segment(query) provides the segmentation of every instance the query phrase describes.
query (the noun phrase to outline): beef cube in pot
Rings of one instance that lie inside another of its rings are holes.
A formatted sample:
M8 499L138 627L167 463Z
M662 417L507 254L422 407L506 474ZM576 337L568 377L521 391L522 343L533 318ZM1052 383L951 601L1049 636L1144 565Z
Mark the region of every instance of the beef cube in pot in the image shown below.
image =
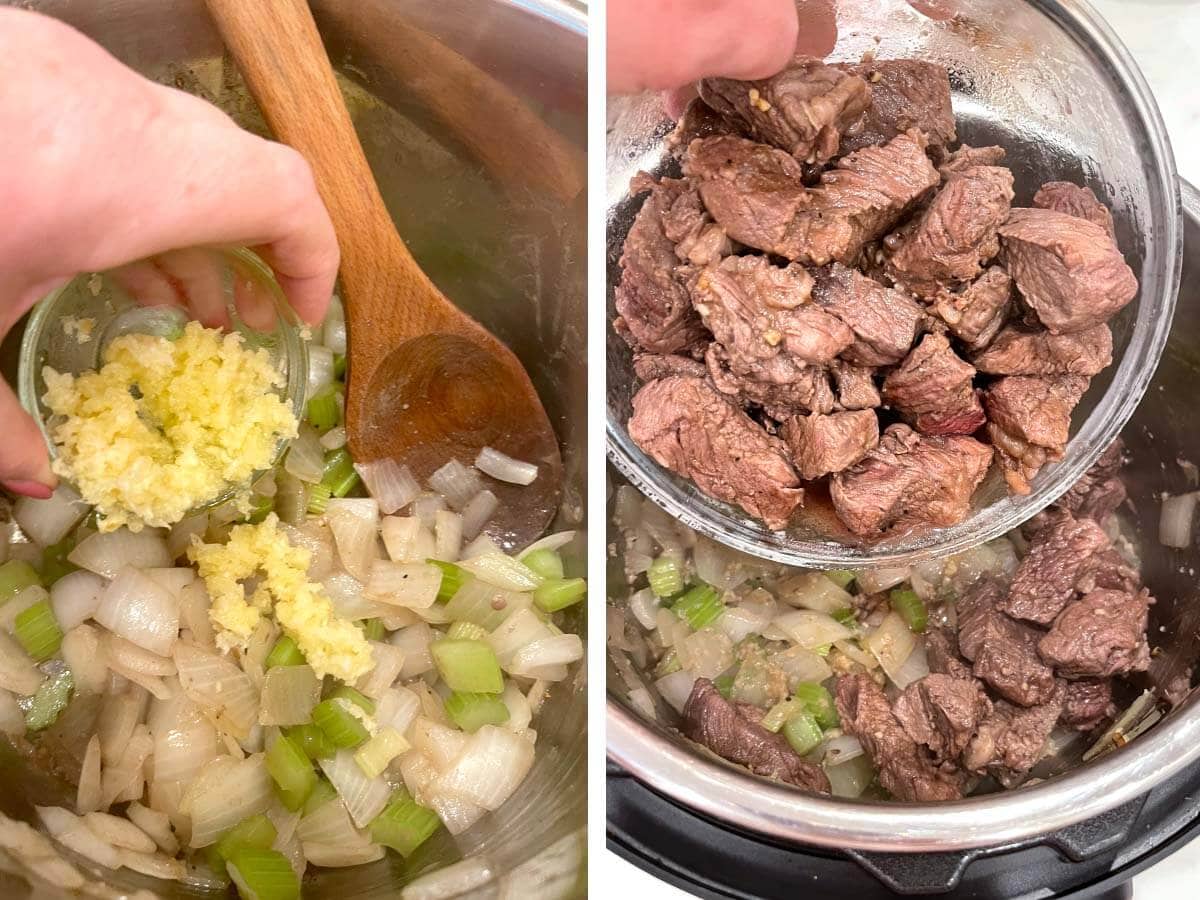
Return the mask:
M874 380L874 368L858 365L839 359L831 362L829 368L836 394L836 404L839 408L848 410L873 409L879 406L882 401Z
M1111 365L1113 344L1111 330L1107 324L1101 323L1081 331L1057 335L1042 329L1029 329L1014 325L1003 329L986 349L971 359L978 371L999 375L1026 375L1049 376L1074 375L1092 377Z
M1079 331L1108 320L1137 294L1137 281L1112 239L1101 225L1057 211L1040 209L1013 209L1006 224L999 228L1003 261L1026 301L1046 327L1054 333Z
M882 397L887 404L895 409L920 432L931 435L972 434L984 424L985 416L973 384L975 369L956 355L944 334L931 333L926 335L900 366L890 372L883 382Z
M873 410L838 411L827 415L799 415L791 417L783 423L782 435L791 450L793 460L803 480L814 480L828 474L841 471L857 462L879 442L878 418Z
M1069 511L1077 518L1089 518L1101 524L1124 502L1127 493L1123 482L1117 474L1125 462L1124 443L1119 438L1105 450L1097 462L1055 503L1055 507Z
M928 747L938 761L956 760L970 741L979 723L992 713L992 704L979 682L973 678L961 679L942 674L931 674L916 682L909 684L895 703L893 711L909 736L918 743Z
M939 290L933 301L933 310L955 336L974 350L987 346L1001 329L1008 312L1012 290L1011 277L1000 266L990 266L980 277L960 291Z
M664 355L648 353L636 353L633 362L635 374L643 383L667 377L671 375L685 375L702 378L706 377L707 371L703 363L689 356L675 355Z
M781 528L803 500L803 493L782 441L769 435L739 408L700 378L676 375L645 384L633 398L633 415L628 424L629 436L658 463L695 482L701 490L720 500L738 505L773 528Z
M873 366L894 364L904 359L916 338L924 314L920 305L899 292L888 288L843 265L837 263L816 272L813 296L818 305L841 320L855 332L856 340L843 354L843 358L858 365Z
M1112 215L1109 209L1099 200L1091 189L1068 182L1049 182L1042 185L1033 198L1032 207L1053 210L1090 221L1100 226L1115 240L1115 229Z
M907 733L892 711L883 689L867 674L840 676L835 687L835 701L844 731L857 737L879 771L879 783L897 800L924 802L962 798L963 776L952 768L935 765L918 744Z
M713 221L705 209L696 186L690 181L675 182L664 178L662 185L670 182L675 185L676 194L662 214L662 229L667 238L675 244L675 255L683 263L700 266L715 262L731 253L732 247L723 229ZM654 189L656 182L643 173L634 178L633 190Z
M1060 681L1048 701L1036 706L1025 708L1000 700L995 703L993 713L981 725L963 755L963 766L970 771L980 773L990 772L998 777L1003 783L1010 784L1030 770L1044 755L1046 743L1063 709L1064 689Z
M676 156L685 152L692 141L703 138L724 136L747 137L737 124L722 116L697 97L688 104L673 131L667 138L667 145Z
M874 535L886 529L927 524L942 527L960 522L969 511L971 496L986 474L992 458L992 449L966 436L921 436L905 425L897 424L888 427L881 438L880 444L859 463L833 477L830 488L832 501L838 516L851 532L860 535Z
M824 414L833 411L834 397L827 373L824 369L811 366L794 371L794 380L785 383L762 381L755 378L736 374L730 369L724 348L714 342L707 349L705 360L710 380L718 391L740 404L752 404L761 407L773 420L782 421L795 414L811 412Z
M1000 454L1010 487L1018 493L1029 493L1029 482L1045 463L1061 459L1070 436L1071 413L1088 387L1088 379L1079 376L1043 377L1025 376L1005 376L989 386L984 392L983 401L988 420L987 435Z
M701 678L696 681L683 712L683 732L688 738L701 744L722 758L746 767L755 774L776 779L811 791L828 793L831 788L822 768L798 756L783 736L771 733L760 724L761 712L755 708L732 704L724 699L709 679Z
M665 178L653 186L628 233L620 261L621 279L615 290L615 304L620 320L618 331L637 349L666 354L685 352L706 341L706 333L698 314L693 310L686 286L675 274L679 263L674 242L667 236L663 218L678 199L693 189L688 182Z
M766 382L785 383L796 380L799 371L810 364L824 364L853 343L855 334L846 324L811 303L812 279L806 270L795 263L781 269L762 256L731 257L701 271L691 287L693 304L725 353L727 362L733 373Z
M802 162L821 164L837 154L842 132L861 117L871 103L871 93L864 79L816 59L798 58L782 71L766 80L745 81L723 78L706 78L698 84L701 99L721 116L733 122L754 139L779 148Z
M1017 705L1027 707L1044 703L1052 696L1055 686L1054 671L1038 656L1038 642L1044 633L1010 618L998 608L1004 592L993 582L986 580L973 585L958 602L959 646L964 656L973 662L973 674L994 689L1000 696Z
M928 136L931 152L940 153L945 146L956 139L956 125L952 107L948 71L944 66L915 59L875 60L845 67L847 71L862 76L870 86L871 102L863 116L843 133L840 151L846 153L874 144L881 144L910 129L916 129Z
M979 166L952 173L930 203L909 225L884 240L890 251L886 265L891 278L923 296L932 299L941 289L973 280L982 272L984 264L999 252L998 227L1007 219L1013 195L1013 175L1007 168L994 166Z
M1125 591L1100 588L1071 603L1059 614L1049 632L1041 640L1038 647L1042 657L1064 676L1078 678L1092 677L1103 678L1134 671L1144 671L1149 666L1149 649L1145 635L1150 597L1146 589L1134 594Z
M1110 547L1109 539L1100 527L1090 519L1076 519L1067 513L1058 513L1035 534L1011 583L1008 595L999 606L1009 615L1048 626L1068 603L1075 597L1079 584L1094 564L1093 557Z
M957 637L955 633L946 628L935 628L928 631L925 638L927 663L932 673L947 675L960 679L969 679L973 677L969 666L963 660L959 653Z
M946 179L952 174L977 166L999 166L1005 158L1006 152L1003 147L995 146L974 147L964 144L950 153L947 157L938 167L938 172Z
M1065 700L1060 720L1064 725L1078 731L1091 731L1116 715L1116 708L1112 699L1112 682L1107 679L1085 679L1066 682Z

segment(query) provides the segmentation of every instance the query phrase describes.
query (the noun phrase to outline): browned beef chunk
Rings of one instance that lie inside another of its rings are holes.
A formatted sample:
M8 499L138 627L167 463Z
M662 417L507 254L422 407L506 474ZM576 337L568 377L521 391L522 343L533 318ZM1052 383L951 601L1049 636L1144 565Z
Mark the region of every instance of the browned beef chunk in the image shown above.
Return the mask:
M979 723L992 713L992 704L979 682L973 678L961 679L942 674L931 674L907 686L893 707L893 712L910 738L929 749L937 761L955 761L970 741Z
M1013 705L1003 700L995 702L992 715L983 722L964 753L962 760L965 769L979 773L990 772L1006 783L1012 783L1034 766L1043 755L1046 742L1062 711L1064 688L1059 681L1049 700L1041 705L1025 708Z
M1108 319L1131 300L1138 290L1136 278L1113 241L1100 225L1061 212L1039 209L1014 209L1000 231L1004 263L1028 304L1051 332L1060 333L1082 330Z
M762 256L731 257L701 271L690 289L694 305L724 351L726 361L732 373L765 382L785 384L796 380L807 365L826 363L853 343L855 333L837 318L811 303L812 278L804 268L796 263L781 269Z
M961 774L949 767L938 767L907 733L892 711L882 688L866 674L840 676L835 687L835 701L844 730L857 737L879 771L879 780L882 787L898 800L922 802L955 799L962 797L963 779Z
M1026 708L1046 702L1052 695L1055 687L1054 671L1038 656L1038 642L1044 633L1008 617L998 608L1004 592L993 582L985 580L976 584L961 597L958 603L959 647L963 655L973 662L973 673L1008 701Z
M647 382L673 375L685 375L703 378L707 373L705 364L689 356L675 355L664 355L648 353L636 353L633 362L635 373L640 381Z
M1127 491L1118 473L1125 462L1124 443L1118 438L1105 451L1094 465L1055 503L1055 507L1069 511L1077 518L1088 518L1102 524L1124 501Z
M909 225L884 240L890 251L886 265L891 278L924 297L933 298L942 289L974 280L983 271L983 265L999 252L998 227L1007 219L1013 195L1013 175L1007 168L994 166L978 166L951 173L931 202Z
M1116 674L1145 670L1149 664L1149 650L1145 635L1150 597L1146 589L1134 594L1125 591L1100 588L1069 604L1057 617L1049 632L1041 640L1038 647L1042 657L1064 676L1077 678L1088 677L1106 678Z
M1115 715L1116 708L1112 700L1112 682L1106 679L1086 679L1066 682L1065 700L1060 720L1064 725L1079 731L1090 731Z
M1093 376L1108 367L1112 361L1112 335L1108 325L1101 323L1081 331L1058 335L1041 329L1029 329L1014 325L1003 329L983 352L973 357L972 362L979 371L999 375L1028 375L1049 376L1064 375Z
M754 81L713 78L703 79L699 85L700 98L723 117L733 122L755 140L780 148L799 160L820 164L836 155L842 132L860 118L871 102L871 94L864 79L818 60L800 58L772 78Z
M829 368L836 392L836 402L838 407L850 410L877 408L881 403L881 397L873 379L874 369L870 367L860 366L839 359L832 361Z
M704 358L709 376L716 389L741 404L747 403L759 406L773 419L780 421L799 413L827 413L833 410L835 400L826 369L811 366L797 371L793 381L785 383L773 383L735 374L729 367L724 349L714 342L709 346Z
M1112 215L1109 209L1099 200L1091 189L1068 182L1049 182L1042 185L1034 196L1032 203L1032 207L1053 210L1090 221L1102 227L1115 240L1115 229Z
M732 137L709 138L693 142L684 160L684 172L699 181L699 191L708 212L732 239L754 248L811 265L823 265L833 260L850 263L857 257L865 244L892 227L907 210L937 182L937 175L924 152L924 137L905 133L882 147L869 147L840 159L835 167L823 173L817 186L808 190L802 183L803 170L789 155L768 146Z
M715 498L738 505L773 528L783 527L796 507L802 503L803 493L782 441L767 434L736 405L717 392L704 379L676 375L645 384L633 398L633 415L628 424L629 436L658 463L695 482L699 488Z
M675 242L666 233L664 218L673 205L693 189L686 181L666 179L653 187L629 231L620 261L622 276L615 290L615 303L619 318L618 331L637 349L666 354L684 352L705 341L706 333L699 317L692 307L686 287L674 272L679 264Z
M667 144L676 155L682 154L693 140L711 137L731 135L745 137L737 125L719 114L697 97L689 103L674 130L667 138Z
M964 662L959 653L956 633L944 628L930 629L926 636L926 653L928 665L932 673L947 675L960 679L973 677L969 666Z
M991 266L976 280L959 291L940 290L933 301L933 310L955 336L974 349L986 347L1000 330L1007 316L1012 290L1011 277L1000 266Z
M840 319L854 331L857 340L843 354L843 358L858 365L875 366L897 363L906 356L916 337L923 317L923 310L917 303L897 291L888 288L843 265L837 263L817 271L813 293L814 300L824 309Z
M1047 626L1079 592L1089 590L1098 584L1106 587L1133 588L1138 584L1136 573L1119 559L1102 529L1093 520L1086 518L1077 519L1068 512L1058 511L1047 517L1044 525L1033 535L1028 552L1021 562L1010 586L1008 595L999 606L1010 615Z
M879 60L846 67L850 71L863 77L870 86L871 102L864 115L843 134L841 152L845 153L875 144L881 144L910 129L917 129L927 136L932 150L938 151L957 137L951 101L949 78L946 68L934 63L909 59Z
M897 424L888 427L881 438L880 444L859 463L833 477L830 490L835 509L840 519L853 533L861 535L876 534L885 529L923 524L946 526L962 521L969 510L972 494L987 472L992 456L991 448L966 436L920 436L908 426Z
M1007 376L999 379L985 390L983 400L988 419L987 434L1000 455L1010 487L1018 493L1029 493L1029 482L1046 462L1061 459L1068 441L1072 412L1087 388L1088 380L1080 376L1044 377L1022 376Z
M944 334L930 333L913 349L901 365L889 373L883 382L882 397L887 404L895 409L920 432L933 435L972 434L984 424L985 416L973 384L975 369L956 355Z
M997 146L974 147L964 144L952 152L948 156L938 167L940 173L946 178L953 173L977 166L998 166L1004 160L1006 153L1003 147Z
M873 410L838 411L827 415L799 415L789 418L783 425L782 435L789 447L797 469L804 480L814 480L822 476L843 470L857 462L879 442L878 418Z
M683 732L688 738L703 745L722 758L746 767L755 774L780 780L811 791L828 793L831 788L822 768L797 755L783 736L771 733L756 721L752 713L726 701L709 679L700 678L696 682L683 710ZM760 716L761 711L750 708Z

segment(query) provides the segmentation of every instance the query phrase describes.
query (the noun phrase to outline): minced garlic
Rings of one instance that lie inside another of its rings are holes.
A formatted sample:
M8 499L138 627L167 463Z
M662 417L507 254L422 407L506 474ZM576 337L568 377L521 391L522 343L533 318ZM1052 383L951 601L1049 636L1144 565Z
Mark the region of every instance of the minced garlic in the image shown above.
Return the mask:
M122 335L106 348L101 369L75 376L44 368L45 402L57 418L51 425L51 437L59 450L53 468L58 475L71 481L86 501L98 510L100 531L172 526L193 509L248 481L254 472L270 466L279 440L295 437L299 425L289 406L274 391L284 383L266 351L247 349L240 334L224 334L191 321L177 340L142 334Z
M196 540L187 553L206 584L211 599L210 618L217 632L216 638L219 649L244 648L262 617L271 614L294 641L318 676L330 675L352 684L374 666L369 643L357 625L336 615L332 603L320 585L309 581L307 573L312 557L308 550L292 545L278 526L278 519L272 512L262 523L237 525L231 529L227 544L206 544ZM258 578L257 586L248 598L243 582Z

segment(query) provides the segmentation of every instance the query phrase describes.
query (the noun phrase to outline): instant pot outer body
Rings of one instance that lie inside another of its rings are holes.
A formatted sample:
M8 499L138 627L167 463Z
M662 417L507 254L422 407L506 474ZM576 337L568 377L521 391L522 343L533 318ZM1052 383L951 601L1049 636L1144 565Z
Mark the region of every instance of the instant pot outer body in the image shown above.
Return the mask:
M312 0L313 10L386 203L417 260L444 292L512 347L529 371L561 441L565 466L564 503L555 528L582 528L586 479L586 290L585 277L586 11L568 0L530 0L520 3L479 0ZM563 897L581 893L586 813L586 688L582 667L558 684L542 709L536 766L508 804L456 840L442 832L407 865L394 855L361 868L317 870L305 880L305 897L342 899L396 896L400 885L461 854L485 853L497 876L476 895L495 896L501 886L524 897L539 883L530 861L553 846L557 853L536 862L557 878L540 893ZM265 135L266 128L199 0L24 0L18 4L62 19L105 46L113 55L157 81L181 87L215 102L244 126ZM14 819L34 822L33 804L73 805L73 791L35 769L0 741L0 812ZM200 891L122 871L113 873L83 864L97 891L115 896L146 888L163 897L206 896ZM9 875L14 859L0 850L0 897L61 897L27 872ZM5 341L0 357L3 373L14 383L20 326ZM585 543L579 538L564 551L572 574L586 575ZM465 83L510 105L498 111L457 90ZM514 162L507 149L530 146L530 130L545 139L539 151Z
M610 676L609 710L608 845L631 861L698 894L722 897L854 897L868 900L905 894L993 900L1033 897L1107 897L1135 874L1200 833L1200 696L1194 694L1147 733L1102 759L1031 787L939 805L853 802L819 798L747 774L701 753L670 728L644 721L628 706ZM1157 601L1151 609L1149 635L1156 652L1146 684L1164 685L1200 658L1200 546L1173 551L1157 542L1161 496L1194 489L1186 464L1200 457L1200 421L1195 400L1200 368L1200 192L1184 184L1185 250L1178 312L1158 370L1137 411L1122 433L1132 459L1123 473L1131 503L1121 511L1141 556L1144 579Z

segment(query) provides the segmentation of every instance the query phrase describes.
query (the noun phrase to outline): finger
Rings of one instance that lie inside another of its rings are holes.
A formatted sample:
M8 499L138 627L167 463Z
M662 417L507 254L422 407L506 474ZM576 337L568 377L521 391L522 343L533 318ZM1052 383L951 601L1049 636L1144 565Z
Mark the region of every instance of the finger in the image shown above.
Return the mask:
M835 0L797 0L797 14L800 25L796 45L795 54L823 58L832 53L836 44L838 35L836 4Z
M46 443L33 418L26 413L7 384L0 380L0 420L6 424L4 440L0 442L0 482L11 492L41 499L49 497L58 481L51 471Z
M664 106L668 116L675 120L681 119L688 106L698 95L695 84L688 85L664 92L663 96Z
M110 270L105 274L111 279L135 302L141 306L160 306L169 305L186 309L186 302L175 289L165 274L153 265L151 261L143 260Z
M225 260L220 251L204 248L191 248L163 253L152 258L149 262L173 287L188 309L192 317L208 328L227 328L230 324L227 299L223 285Z
M277 325L278 315L275 301L267 284L259 277L247 271L242 271L235 266L233 274L233 288L234 302L240 317L250 328L264 333L273 331Z

